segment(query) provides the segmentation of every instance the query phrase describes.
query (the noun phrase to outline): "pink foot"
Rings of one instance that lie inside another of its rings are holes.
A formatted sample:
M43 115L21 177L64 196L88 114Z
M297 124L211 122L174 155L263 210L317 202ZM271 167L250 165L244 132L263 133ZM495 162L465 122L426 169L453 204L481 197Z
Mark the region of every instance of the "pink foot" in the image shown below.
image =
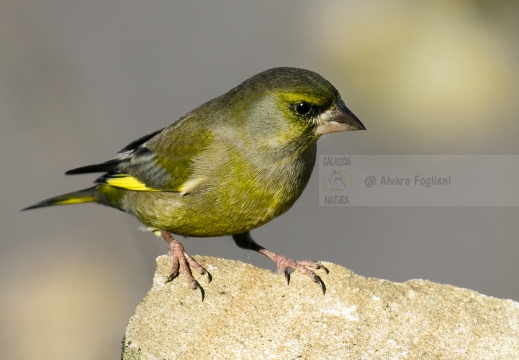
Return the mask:
M314 261L305 260L301 261L294 261L284 256L270 251L261 246L254 241L248 232L244 233L234 234L233 239L238 246L242 248L256 251L268 257L277 264L278 273L279 272L284 274L288 284L290 280L290 274L287 269L292 269L307 275L316 283L320 286L321 289L324 295L326 291L326 286L319 276L308 268L318 269L322 269L329 273L328 269L319 263Z
M206 275L209 283L212 279L212 278L209 272L194 260L190 255L185 252L182 244L177 240L167 231L161 231L161 235L169 244L169 250L168 254L172 260L172 271L167 280L166 283L171 281L176 278L179 274L180 271L184 276L193 290L198 289L201 295L203 302L204 296L204 291L203 289L193 276L191 271L191 267L195 269L200 275Z

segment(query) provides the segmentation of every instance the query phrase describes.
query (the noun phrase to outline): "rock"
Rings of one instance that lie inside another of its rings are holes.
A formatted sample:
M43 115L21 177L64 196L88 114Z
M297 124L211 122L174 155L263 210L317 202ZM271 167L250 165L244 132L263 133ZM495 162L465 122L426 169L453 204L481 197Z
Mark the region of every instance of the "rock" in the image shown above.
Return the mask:
M324 297L318 285L302 274L293 273L288 287L283 276L236 261L205 257L196 257L213 275L213 280L209 285L200 277L200 282L206 291L203 303L198 292L191 290L182 276L165 285L171 266L167 255L157 258L157 268L152 287L130 320L125 335L123 345L123 359L267 359L486 359L519 359L519 303L485 296L473 291L421 280L411 280L404 283L361 277L340 266L328 263L323 264L331 270L329 276L319 271L328 288Z

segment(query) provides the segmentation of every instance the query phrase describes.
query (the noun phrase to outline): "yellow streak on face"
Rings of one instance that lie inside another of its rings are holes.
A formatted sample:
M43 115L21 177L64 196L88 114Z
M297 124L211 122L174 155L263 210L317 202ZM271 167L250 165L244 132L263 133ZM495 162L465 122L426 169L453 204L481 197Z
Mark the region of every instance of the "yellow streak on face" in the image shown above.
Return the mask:
M324 107L329 103L329 99L321 96L317 96L310 94L304 94L297 92L292 93L284 93L280 94L279 98L289 104L291 103L295 104L295 103L303 101L315 106L320 107Z

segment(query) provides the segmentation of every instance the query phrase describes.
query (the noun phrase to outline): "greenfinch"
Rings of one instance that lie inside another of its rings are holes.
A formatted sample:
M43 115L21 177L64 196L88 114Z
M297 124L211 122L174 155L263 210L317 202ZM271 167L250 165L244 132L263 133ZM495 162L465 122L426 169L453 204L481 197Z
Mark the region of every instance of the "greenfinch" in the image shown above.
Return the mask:
M264 71L245 81L228 92L194 109L169 126L133 141L117 153L115 158L99 164L81 167L66 172L66 174L105 173L95 180L95 186L44 200L23 210L56 205L94 202L121 210L135 216L149 229L168 242L173 271L166 281L172 280L182 272L192 289L199 289L203 301L204 291L192 274L191 268L211 280L210 273L185 252L183 246L172 234L194 237L207 237L231 235L239 247L260 252L275 262L279 272L284 273L289 282L288 268L306 274L325 291L325 286L320 277L311 269L325 268L316 261L294 261L261 247L251 238L250 231L266 223L290 209L307 185L316 160L316 141L325 133L366 129L359 119L348 109L334 86L315 72L298 68L280 67Z

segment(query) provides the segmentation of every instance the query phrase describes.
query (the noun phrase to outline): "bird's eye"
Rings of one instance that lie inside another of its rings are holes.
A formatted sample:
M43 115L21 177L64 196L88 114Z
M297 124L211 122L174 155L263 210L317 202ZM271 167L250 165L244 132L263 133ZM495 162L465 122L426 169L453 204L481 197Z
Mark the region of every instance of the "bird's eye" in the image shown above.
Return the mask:
M295 109L299 115L307 115L311 113L312 109L312 108L308 103L304 102L300 102L295 105Z

